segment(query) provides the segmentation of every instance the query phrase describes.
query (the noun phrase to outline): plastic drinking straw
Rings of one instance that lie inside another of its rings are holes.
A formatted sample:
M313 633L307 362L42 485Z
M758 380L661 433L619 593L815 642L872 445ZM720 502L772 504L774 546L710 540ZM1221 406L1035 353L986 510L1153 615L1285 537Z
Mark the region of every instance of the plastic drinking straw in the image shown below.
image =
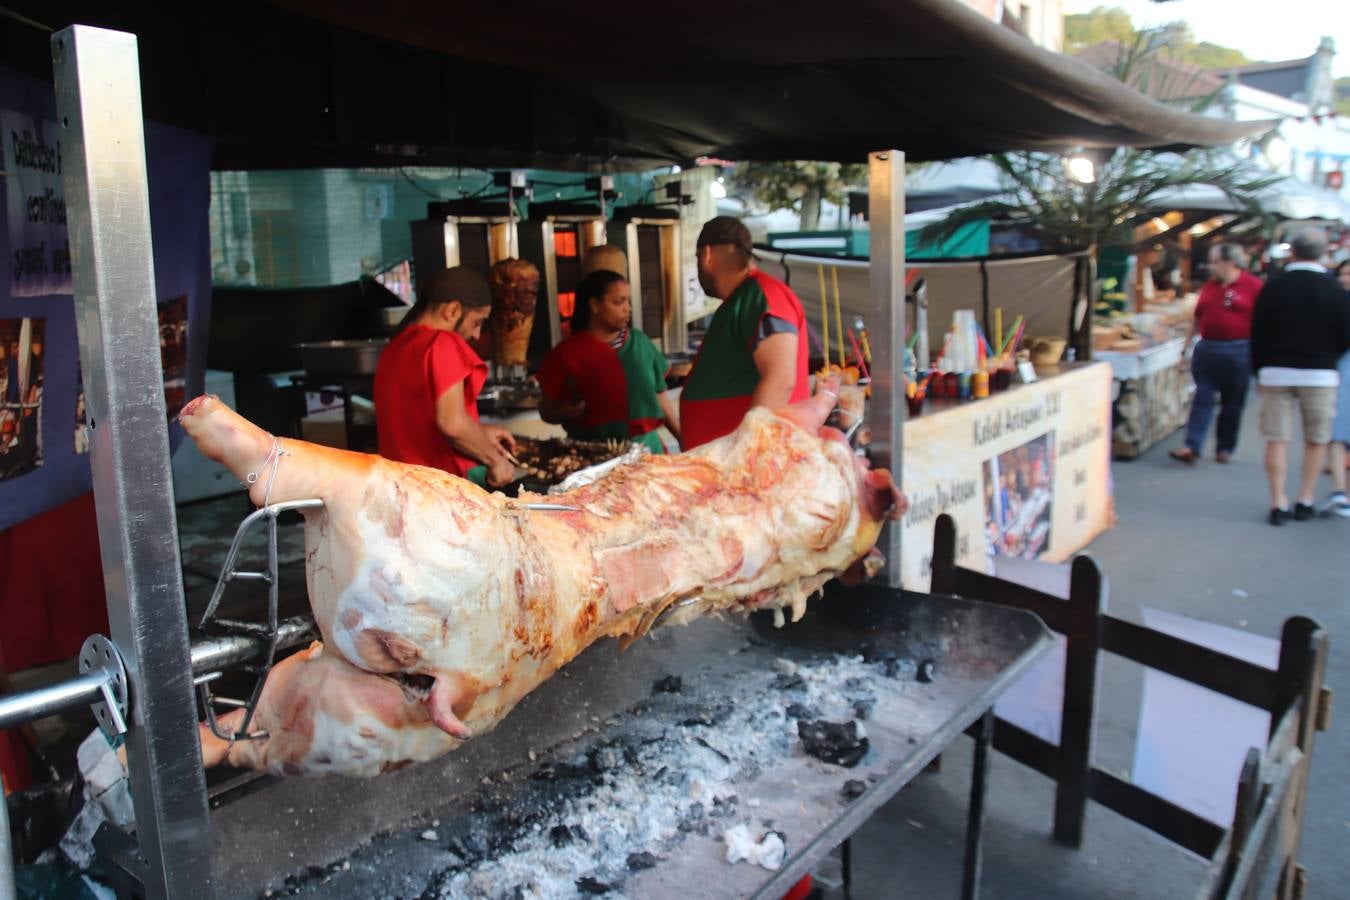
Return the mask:
M825 276L823 264L818 264L818 271L822 311L822 326L825 355L825 369L828 375L830 364L830 333Z
M995 329L996 333L994 347L1001 347L1003 339L1002 318L1002 311L1001 306L995 308Z
M1023 316L1019 314L1010 325L1006 341L1000 347L999 356L1012 349L1012 340L1016 332L1021 326L1023 322Z
M1015 354L1020 343L1026 326L1026 322L1022 321L1014 335L1009 350Z
M860 371L863 376L870 379L870 375L862 353L852 328L850 328L848 334L853 350L859 362Z
M831 266L831 275L834 295L836 328L840 362L841 368L847 364L845 349L841 310L841 301L837 274L839 268Z

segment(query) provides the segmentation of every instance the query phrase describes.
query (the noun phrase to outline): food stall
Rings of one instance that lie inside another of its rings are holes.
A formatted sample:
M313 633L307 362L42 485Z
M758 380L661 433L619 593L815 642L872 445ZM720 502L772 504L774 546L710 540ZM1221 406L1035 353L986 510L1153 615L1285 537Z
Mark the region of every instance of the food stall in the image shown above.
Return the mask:
M487 859L519 880L538 877L540 857L523 856L516 835L547 835L547 863L571 889L592 893L610 889L606 852L625 853L609 866L643 895L687 894L689 879L707 874L710 856L737 845L715 821L730 815L747 828L748 852L762 861L720 872L718 894L779 896L955 738L987 713L994 700L1046 646L1046 631L1033 617L975 603L899 591L900 534L894 527L882 542L893 563L886 580L864 593L879 594L889 618L859 602L863 621L770 633L793 641L775 652L746 625L707 621L643 644L634 656L591 653L549 683L496 732L473 741L449 758L363 783L246 779L216 785L209 805L193 693L232 666L270 667L274 651L309 640L312 624L276 619L276 551L269 570L238 579L269 584L271 620L228 635L189 635L185 612L154 324L149 205L144 181L139 59L130 35L77 27L53 36L59 118L70 131L66 176L95 487L113 640L91 640L79 679L55 689L6 698L0 721L7 724L94 702L102 725L125 736L137 834L108 828L98 852L121 887L156 897L253 896L266 889L368 897L372 884L406 893L454 891L459 877ZM893 391L904 382L900 324L904 155L883 150L870 156L875 270L868 285L874 345L872 446L880 462L901 468L903 411ZM689 829L676 820L647 846L613 847L604 838L641 832L587 828L584 818L558 821L532 814L526 791L552 785L552 800L567 801L581 781L621 800L659 792L671 768L639 756L651 735L624 730L631 715L677 736L680 765L708 749L708 778L675 771ZM944 43L960 49L982 34L1005 66L1034 49L959 6L927 8L931 28L908 28L916 3L883 36L922 32L921 56ZM632 114L629 152L689 156L726 146L752 157L784 150L643 129L632 103L644 109L663 93L659 82L625 100L620 91L607 97L616 115ZM856 726L829 740L800 725L811 717L792 705L824 699L794 694L822 677L859 720L871 715L870 744ZM779 756L763 760L757 733L727 730L738 711L796 718L803 736L767 748ZM752 677L793 699L782 706L727 703L727 687ZM436 34L442 11L424 7L395 24L376 12L380 25ZM972 814L965 894L979 890L979 814ZM757 98L748 73L742 103L783 96L782 73L776 68ZM1100 139L1148 141L1149 133L1111 124ZM594 38L610 18L588 19L569 9L565 17ZM1180 113L1148 107L1161 120L1209 134ZM677 671L690 677L689 703L652 696L650 676L657 694L683 694ZM495 15L514 21L514 11L484 9L489 34L503 34ZM760 10L750 5L726 9L727 17L759 22ZM1060 65L1033 55L1034 69L1048 84ZM634 770L643 778L624 792L614 769ZM280 511L269 507L256 516L275 535ZM548 130L526 131L521 147L537 149ZM361 133L339 105L338 134ZM576 124L569 118L566 139L544 145L565 155ZM1006 126L1025 136L1025 103ZM473 45L465 18L456 16L455 32ZM857 133L850 146L877 146L871 134ZM374 831L402 841L396 858L385 836L370 844ZM1023 90L995 77L988 89ZM1091 134L1100 102L1081 125ZM844 778L850 759L865 777ZM697 83L665 85L683 96ZM363 844L375 847L368 858L351 856ZM987 760L988 728L976 758ZM1103 88L1084 75L1089 95ZM607 139L622 132L606 119ZM277 78L276 94L294 87Z
M1146 304L1143 312L1106 320L1093 328L1093 358L1110 364L1114 381L1112 392L1113 404L1112 451L1116 458L1134 459L1185 425L1194 388L1185 356L1188 324L1194 310L1195 296L1190 295L1178 301Z

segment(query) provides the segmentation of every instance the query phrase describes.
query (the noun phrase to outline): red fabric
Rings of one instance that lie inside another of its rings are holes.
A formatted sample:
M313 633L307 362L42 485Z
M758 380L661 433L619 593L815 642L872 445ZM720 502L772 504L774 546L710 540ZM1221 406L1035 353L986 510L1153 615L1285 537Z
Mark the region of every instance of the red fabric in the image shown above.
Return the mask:
M1198 298L1195 314L1198 331L1201 337L1208 340L1225 341L1250 339L1252 315L1256 299L1263 286L1261 280L1249 272L1243 272L1234 283L1226 286L1212 279L1203 285Z
M0 533L0 651L0 665L13 672L74 657L89 634L109 631L93 493L89 493Z
M488 366L461 336L454 332L412 325L395 337L381 354L375 380L375 396L379 453L386 458L402 462L438 468L462 477L480 462L456 452L436 423L436 402L446 392L463 381L466 411L474 421L478 421L476 400L488 376Z
M804 875L784 896L782 900L803 900L810 895L813 889L813 882L811 874Z
M797 379L789 403L796 403L808 398L810 394L809 367L809 345L808 330L803 306L800 300L787 284L759 270L755 270L751 277L755 278L764 292L767 302L766 314L785 320L797 329Z
M109 633L105 594L93 494L88 493L0 533L0 641L0 668L13 672L74 657L90 633ZM0 732L0 767L7 791L22 789L32 783L26 751L15 730Z
M585 400L586 408L576 425L586 429L618 422L627 423L629 414L625 374L615 349L587 332L580 332L563 341L549 353L542 363L537 376L543 395L554 402L571 401L578 397Z

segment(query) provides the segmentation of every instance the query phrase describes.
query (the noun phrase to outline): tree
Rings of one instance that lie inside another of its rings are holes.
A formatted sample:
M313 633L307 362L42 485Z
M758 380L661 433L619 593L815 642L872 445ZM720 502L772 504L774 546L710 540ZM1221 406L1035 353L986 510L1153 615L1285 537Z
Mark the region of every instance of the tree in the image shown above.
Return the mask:
M754 204L771 210L788 209L799 211L802 231L813 231L819 229L821 205L824 200L841 205L848 191L866 184L867 170L866 164L845 164L830 162L795 161L791 162L760 162L738 163L728 180L731 191L750 197Z
M1214 149L1196 149L1184 154L1121 148L1101 154L1092 183L1084 184L1070 177L1062 156L1040 152L1005 153L989 157L999 169L1003 195L958 209L941 221L923 229L919 238L925 242L942 242L973 221L997 220L1019 224L1038 235L1047 247L1062 250L1133 244L1133 227L1140 217L1151 215L1159 195L1169 189L1206 184L1220 188L1243 212L1264 217L1260 193L1280 180L1245 160L1235 160ZM1150 78L1162 70L1157 64L1160 54L1170 53L1182 31L1169 25L1160 31L1134 33L1122 43L1117 61L1109 71L1116 79L1148 92ZM1212 94L1191 102L1192 112L1201 112L1215 99Z
M1129 13L1122 8L1098 6L1087 13L1066 15L1064 19L1065 41L1070 48L1079 48L1111 40L1122 42L1127 41L1133 36L1135 30Z
M1208 183L1221 189L1243 210L1254 215L1263 215L1259 194L1282 178L1268 175L1248 163L1221 159L1217 150L1194 150L1184 155L1132 149L1116 149L1097 167L1095 183L1080 184L1069 177L1062 156L1038 152L1007 153L989 157L999 170L1004 189L1002 196L961 208L920 232L921 242L943 242L974 221L993 220L1022 225L1037 235L1049 249L1064 250L1133 244L1133 227L1139 218L1153 213L1158 196L1168 189Z

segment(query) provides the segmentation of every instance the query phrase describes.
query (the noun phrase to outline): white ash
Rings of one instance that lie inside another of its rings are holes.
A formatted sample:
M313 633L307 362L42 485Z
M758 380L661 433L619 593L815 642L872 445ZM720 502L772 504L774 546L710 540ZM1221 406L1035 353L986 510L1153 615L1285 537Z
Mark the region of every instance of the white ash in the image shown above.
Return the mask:
M743 823L726 830L722 838L727 845L726 861L732 864L745 861L771 871L775 871L781 867L786 855L786 847L780 834L760 824Z
M775 662L774 671L738 676L737 693L758 698L756 703L730 703L729 711L711 710L702 722L695 717L684 725L652 722L661 739L627 748L616 742L593 749L590 757L604 772L603 782L588 794L569 800L518 841L514 851L465 869L442 884L440 898L472 897L572 898L578 895L577 880L589 877L614 889L606 896L619 897L629 855L646 851L661 859L681 841L685 830L708 831L708 819L729 816L739 802L738 791L787 754L800 754L795 718L787 714L788 707L800 703L820 717L840 721L854 720L857 697L876 694L879 670L859 657L838 657L816 663ZM786 850L781 837L765 828L752 835L752 861L769 869L781 865ZM589 839L555 847L549 832L557 826L581 827ZM785 675L802 679L800 685L791 690L774 690L774 678ZM887 678L886 690L896 689ZM634 716L634 727L644 721Z

